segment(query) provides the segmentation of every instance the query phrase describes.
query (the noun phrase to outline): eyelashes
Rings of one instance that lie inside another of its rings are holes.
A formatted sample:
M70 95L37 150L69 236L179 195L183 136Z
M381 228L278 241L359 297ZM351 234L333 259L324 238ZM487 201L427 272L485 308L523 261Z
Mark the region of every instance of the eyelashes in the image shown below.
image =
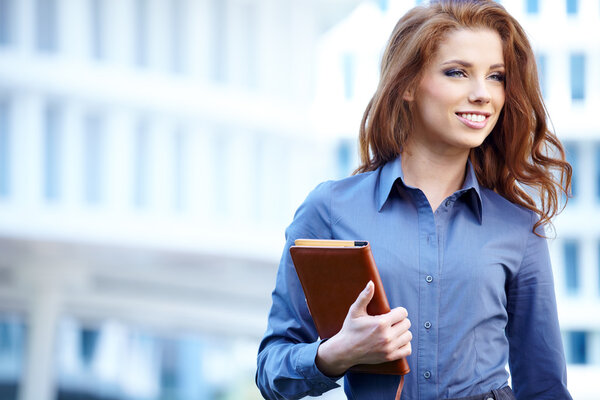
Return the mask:
M491 75L490 74L490 78L496 80L500 82L505 82L506 76L505 78L505 74L501 73L495 73Z
M461 69L453 68L444 71L444 75L449 77L456 78L460 78L467 77L467 73L463 70ZM500 72L494 72L488 76L488 80L489 79L500 82L505 82L505 74Z
M444 71L444 74L449 77L466 77L466 76L465 72L459 69L450 69Z

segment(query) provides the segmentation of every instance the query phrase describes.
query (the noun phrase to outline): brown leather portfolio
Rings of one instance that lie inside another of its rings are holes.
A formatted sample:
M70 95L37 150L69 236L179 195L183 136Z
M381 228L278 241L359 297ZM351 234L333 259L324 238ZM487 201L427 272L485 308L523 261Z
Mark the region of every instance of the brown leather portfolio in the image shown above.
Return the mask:
M322 240L298 239L290 249L291 256L302 286L311 315L321 338L330 338L340 330L349 309L370 280L374 283L375 292L372 300L367 307L367 312L371 315L385 314L391 310L368 242L364 241ZM410 371L408 364L404 358L400 360L378 364L362 364L354 366L349 370L356 372L403 375Z

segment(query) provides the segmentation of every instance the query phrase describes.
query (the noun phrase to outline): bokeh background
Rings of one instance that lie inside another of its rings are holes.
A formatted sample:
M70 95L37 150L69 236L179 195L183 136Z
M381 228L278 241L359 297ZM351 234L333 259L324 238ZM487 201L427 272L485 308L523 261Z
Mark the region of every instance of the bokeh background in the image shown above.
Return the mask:
M403 0L0 0L0 400L185 400L262 398L254 385L256 350L265 328L275 275L284 242L284 230L304 197L320 181L348 176L357 165L357 132L362 113L375 88L381 51L398 17L420 1ZM598 399L597 381L600 376L600 62L600 0L502 0L502 4L522 22L535 48L543 90L554 128L567 147L574 170L573 199L555 222L557 236L550 243L571 390L575 399ZM343 399L339 389L323 398Z

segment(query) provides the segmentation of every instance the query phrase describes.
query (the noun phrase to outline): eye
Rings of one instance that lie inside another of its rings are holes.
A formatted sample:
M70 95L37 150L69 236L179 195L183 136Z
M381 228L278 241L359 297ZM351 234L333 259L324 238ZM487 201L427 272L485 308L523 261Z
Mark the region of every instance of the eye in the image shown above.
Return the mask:
M458 69L452 69L444 71L444 74L449 77L459 78L462 77L466 77L466 73L462 70Z
M500 72L494 72L496 73L492 73L489 77L491 79L500 82L504 82L505 80L505 74Z

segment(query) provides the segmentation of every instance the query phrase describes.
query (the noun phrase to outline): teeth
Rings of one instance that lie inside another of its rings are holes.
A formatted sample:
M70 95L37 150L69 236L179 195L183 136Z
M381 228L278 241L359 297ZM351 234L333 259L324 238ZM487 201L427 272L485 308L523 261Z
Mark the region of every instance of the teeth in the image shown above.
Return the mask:
M461 117L469 120L475 122L480 122L484 121L486 117L484 115L474 114L460 113L462 114L459 114Z

